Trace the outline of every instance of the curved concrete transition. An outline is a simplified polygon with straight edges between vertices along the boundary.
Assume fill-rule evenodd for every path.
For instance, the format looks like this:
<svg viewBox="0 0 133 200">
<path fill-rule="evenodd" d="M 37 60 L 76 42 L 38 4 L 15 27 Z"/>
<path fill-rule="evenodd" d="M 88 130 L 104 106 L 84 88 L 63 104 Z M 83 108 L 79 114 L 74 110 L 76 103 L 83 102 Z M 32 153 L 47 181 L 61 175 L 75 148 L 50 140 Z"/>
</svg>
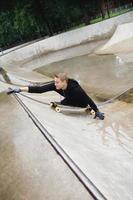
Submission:
<svg viewBox="0 0 133 200">
<path fill-rule="evenodd" d="M 82 200 L 92 200 L 96 199 L 101 200 L 132 200 L 133 192 L 132 188 L 133 182 L 133 130 L 132 126 L 133 112 L 133 61 L 126 62 L 113 52 L 113 55 L 95 55 L 94 50 L 110 39 L 114 31 L 105 38 L 105 32 L 101 34 L 98 42 L 95 34 L 99 25 L 90 26 L 93 31 L 90 34 L 95 41 L 86 43 L 87 36 L 83 37 L 83 30 L 88 28 L 78 30 L 77 39 L 73 39 L 75 33 L 66 33 L 56 37 L 62 37 L 65 45 L 65 38 L 67 38 L 66 44 L 72 40 L 71 45 L 62 47 L 58 49 L 54 48 L 48 49 L 53 45 L 58 45 L 53 42 L 55 37 L 51 38 L 51 43 L 47 50 L 42 48 L 49 44 L 44 41 L 20 48 L 13 51 L 0 57 L 0 135 L 0 200 L 21 200 L 25 199 L 40 200 Z M 7 88 L 11 87 L 41 84 L 51 81 L 54 73 L 64 71 L 71 77 L 77 79 L 91 97 L 95 100 L 101 111 L 105 113 L 105 120 L 93 119 L 94 115 L 78 115 L 57 113 L 48 106 L 51 101 L 60 101 L 62 97 L 52 91 L 44 94 L 37 94 L 23 93 L 8 96 L 6 93 Z M 107 31 L 110 22 L 115 29 L 117 24 L 132 22 L 132 12 L 105 22 Z M 78 41 L 78 36 L 81 43 L 81 37 L 84 44 L 79 45 L 73 41 Z M 127 51 L 129 43 L 125 48 L 125 42 L 121 39 L 121 43 Z M 36 52 L 40 48 L 41 53 Z M 133 53 L 131 48 L 129 54 Z M 123 56 L 126 53 L 123 49 Z"/>
<path fill-rule="evenodd" d="M 119 60 L 119 62 L 124 63 L 124 62 L 131 63 L 133 62 L 133 44 L 132 46 L 133 40 L 133 22 L 129 22 L 131 23 L 127 23 L 119 25 L 110 40 L 101 47 L 99 47 L 96 51 L 95 49 L 95 53 L 100 55 L 109 54 L 115 54 L 117 56 L 117 60 Z"/>
<path fill-rule="evenodd" d="M 96 53 L 101 54 L 111 54 L 122 53 L 122 52 L 126 53 L 130 52 L 129 53 L 133 51 L 133 44 L 132 46 L 133 40 L 133 22 L 130 23 L 122 24 L 118 26 L 115 32 L 109 41 L 102 47 L 98 50 L 97 49 Z"/>
</svg>

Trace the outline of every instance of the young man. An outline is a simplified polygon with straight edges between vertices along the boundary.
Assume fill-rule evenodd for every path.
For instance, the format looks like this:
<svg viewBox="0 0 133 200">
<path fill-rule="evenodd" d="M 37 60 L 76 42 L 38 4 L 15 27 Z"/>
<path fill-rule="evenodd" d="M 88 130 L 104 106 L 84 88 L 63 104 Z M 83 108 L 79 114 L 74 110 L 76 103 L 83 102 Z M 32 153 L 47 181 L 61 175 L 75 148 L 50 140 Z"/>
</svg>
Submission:
<svg viewBox="0 0 133 200">
<path fill-rule="evenodd" d="M 104 119 L 104 113 L 101 113 L 94 102 L 86 93 L 81 87 L 77 81 L 73 79 L 69 79 L 66 75 L 65 73 L 60 73 L 56 75 L 55 74 L 54 81 L 42 86 L 32 86 L 17 88 L 8 90 L 7 94 L 23 92 L 36 93 L 42 93 L 50 91 L 55 91 L 64 97 L 64 99 L 60 102 L 63 106 L 64 105 L 79 107 L 86 107 L 89 105 L 95 112 L 95 118 L 97 117 L 102 120 Z"/>
</svg>

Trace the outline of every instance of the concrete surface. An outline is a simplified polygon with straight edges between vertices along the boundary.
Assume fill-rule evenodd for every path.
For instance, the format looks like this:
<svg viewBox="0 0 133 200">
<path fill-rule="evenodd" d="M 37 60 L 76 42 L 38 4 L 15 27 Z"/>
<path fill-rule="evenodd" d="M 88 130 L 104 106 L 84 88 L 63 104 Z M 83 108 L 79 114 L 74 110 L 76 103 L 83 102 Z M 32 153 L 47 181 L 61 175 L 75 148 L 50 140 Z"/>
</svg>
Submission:
<svg viewBox="0 0 133 200">
<path fill-rule="evenodd" d="M 58 73 L 62 71 L 67 72 L 68 76 L 74 78 L 79 81 L 82 86 L 87 92 L 90 95 L 95 99 L 97 100 L 104 101 L 127 90 L 133 86 L 133 67 L 132 63 L 121 63 L 119 59 L 114 55 L 104 55 L 100 56 L 98 55 L 91 54 L 87 55 L 86 55 L 73 58 L 58 62 L 52 63 L 43 67 L 36 69 L 36 71 L 40 73 L 48 76 L 52 78 L 54 74 Z"/>
<path fill-rule="evenodd" d="M 1 131 L 0 132 L 0 200 L 45 200 L 57 200 L 55 199 L 64 200 L 68 199 L 73 200 L 93 200 L 93 199 L 74 175 L 59 156 L 52 148 L 48 143 L 41 133 L 35 126 L 28 116 L 22 108 L 17 102 L 13 96 L 7 96 L 4 92 L 0 94 L 0 111 L 1 115 L 0 126 Z"/>
<path fill-rule="evenodd" d="M 90 116 L 84 116 L 64 115 L 56 113 L 47 106 L 37 103 L 33 102 L 24 97 L 20 97 L 25 104 L 45 127 L 50 133 L 53 137 L 69 155 L 86 175 L 89 177 L 107 199 L 132 199 L 133 191 L 132 192 L 133 176 L 133 171 L 132 167 L 133 163 L 133 150 L 132 146 L 133 138 L 132 120 L 133 116 L 133 109 L 132 104 L 128 104 L 124 102 L 115 102 L 111 104 L 108 104 L 102 107 L 102 111 L 106 113 L 106 117 L 104 121 L 95 120 Z"/>
<path fill-rule="evenodd" d="M 54 112 L 46 103 L 55 100 L 59 101 L 63 98 L 53 92 L 42 94 L 35 94 L 23 93 L 28 96 L 17 95 L 19 98 L 47 131 L 50 135 L 75 164 L 79 174 L 81 170 L 86 178 L 85 183 L 88 188 L 91 187 L 90 180 L 105 198 L 100 197 L 97 199 L 122 200 L 132 200 L 133 192 L 132 188 L 133 182 L 133 129 L 132 125 L 133 113 L 133 94 L 132 90 L 133 82 L 133 62 L 125 62 L 119 56 L 111 55 L 96 55 L 92 54 L 81 56 L 58 62 L 56 56 L 56 63 L 53 63 L 55 59 L 55 55 L 60 55 L 59 60 L 65 59 L 65 51 L 67 55 L 66 58 L 70 57 L 67 49 L 49 54 L 49 65 L 45 65 L 48 61 L 44 54 L 38 54 L 37 48 L 43 50 L 41 43 L 32 44 L 32 52 L 30 45 L 22 48 L 17 53 L 13 52 L 0 57 L 0 63 L 3 69 L 0 75 L 0 109 L 1 113 L 0 128 L 0 200 L 21 200 L 25 199 L 56 200 L 80 199 L 87 200 L 92 199 L 88 192 L 83 186 L 64 162 L 47 142 L 39 130 L 31 120 L 31 114 L 29 117 L 16 100 L 14 96 L 8 96 L 4 93 L 8 87 L 14 87 L 17 85 L 25 85 L 41 83 L 51 80 L 54 72 L 63 71 L 67 72 L 70 77 L 76 78 L 85 89 L 89 95 L 91 95 L 99 105 L 109 99 L 117 95 L 120 96 L 110 103 L 106 103 L 99 107 L 101 111 L 105 112 L 105 121 L 93 120 L 93 115 L 65 115 Z M 76 53 L 76 47 L 69 48 L 69 52 L 73 52 L 75 56 L 80 54 L 84 48 L 88 46 L 77 46 L 77 54 Z M 128 14 L 124 15 L 123 20 L 127 22 L 132 21 L 132 11 Z M 91 188 L 97 197 L 98 193 Z M 33 72 L 31 69 L 35 68 L 40 67 Z M 95 42 L 95 48 L 100 44 Z M 37 100 L 43 101 L 41 104 Z M 115 18 L 116 21 L 121 18 Z M 92 34 L 93 39 L 96 36 Z M 29 68 L 25 68 L 29 64 Z M 131 50 L 130 55 L 133 53 Z"/>
<path fill-rule="evenodd" d="M 127 23 L 119 25 L 116 30 L 115 32 L 109 41 L 102 47 L 98 50 L 97 49 L 96 53 L 101 54 L 115 54 L 124 52 L 125 53 L 132 52 L 133 50 L 133 22 L 129 23 Z"/>
</svg>

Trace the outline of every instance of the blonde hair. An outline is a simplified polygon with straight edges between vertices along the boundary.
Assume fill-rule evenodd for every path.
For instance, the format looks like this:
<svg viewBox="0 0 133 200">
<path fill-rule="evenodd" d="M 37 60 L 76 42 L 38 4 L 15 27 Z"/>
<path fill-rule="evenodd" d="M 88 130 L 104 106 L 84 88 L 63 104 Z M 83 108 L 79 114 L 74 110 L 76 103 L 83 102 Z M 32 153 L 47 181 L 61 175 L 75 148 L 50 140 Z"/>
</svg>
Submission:
<svg viewBox="0 0 133 200">
<path fill-rule="evenodd" d="M 62 81 L 68 81 L 68 78 L 66 73 L 57 73 L 59 74 L 55 74 L 54 77 L 58 78 Z"/>
</svg>

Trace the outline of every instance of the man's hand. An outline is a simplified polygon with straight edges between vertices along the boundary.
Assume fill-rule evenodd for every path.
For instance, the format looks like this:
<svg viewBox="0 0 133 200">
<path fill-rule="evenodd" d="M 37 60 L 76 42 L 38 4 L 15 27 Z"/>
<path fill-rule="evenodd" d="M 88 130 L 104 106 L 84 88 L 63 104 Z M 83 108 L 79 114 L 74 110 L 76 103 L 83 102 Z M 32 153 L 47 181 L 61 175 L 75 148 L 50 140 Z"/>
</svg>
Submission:
<svg viewBox="0 0 133 200">
<path fill-rule="evenodd" d="M 7 93 L 8 95 L 14 93 L 20 93 L 21 91 L 21 89 L 17 87 L 18 88 L 11 89 L 13 88 L 8 88 Z"/>
<path fill-rule="evenodd" d="M 102 120 L 104 120 L 104 113 L 102 113 L 99 111 L 98 110 L 95 114 L 95 115 L 94 119 L 98 118 L 97 117 Z"/>
</svg>

